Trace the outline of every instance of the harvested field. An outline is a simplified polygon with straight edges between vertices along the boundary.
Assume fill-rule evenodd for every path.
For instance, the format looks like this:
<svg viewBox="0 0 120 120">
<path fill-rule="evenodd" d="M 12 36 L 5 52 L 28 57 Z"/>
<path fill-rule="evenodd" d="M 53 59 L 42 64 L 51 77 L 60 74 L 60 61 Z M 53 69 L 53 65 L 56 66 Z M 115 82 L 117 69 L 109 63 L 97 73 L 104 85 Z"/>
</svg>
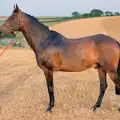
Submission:
<svg viewBox="0 0 120 120">
<path fill-rule="evenodd" d="M 35 57 L 33 51 L 29 49 L 19 49 L 10 49 L 1 56 L 0 57 L 0 74 L 1 78 L 0 83 L 0 120 L 120 120 L 120 114 L 117 110 L 120 104 L 120 96 L 115 96 L 114 85 L 108 75 L 108 88 L 106 91 L 101 108 L 94 113 L 92 112 L 91 108 L 95 103 L 98 97 L 99 91 L 99 81 L 97 73 L 97 70 L 92 68 L 83 72 L 74 73 L 64 72 L 54 72 L 54 80 L 56 103 L 52 114 L 45 112 L 48 102 L 48 96 L 46 83 L 45 78 L 41 69 L 37 66 Z M 107 34 L 119 40 L 120 36 L 119 31 L 119 26 L 120 17 L 106 17 L 104 18 L 97 18 L 81 20 L 77 20 L 63 23 L 56 25 L 50 28 L 58 31 L 68 37 L 80 37 L 94 34 L 98 33 L 102 33 Z M 0 49 L 0 53 L 1 53 L 3 49 Z"/>
</svg>

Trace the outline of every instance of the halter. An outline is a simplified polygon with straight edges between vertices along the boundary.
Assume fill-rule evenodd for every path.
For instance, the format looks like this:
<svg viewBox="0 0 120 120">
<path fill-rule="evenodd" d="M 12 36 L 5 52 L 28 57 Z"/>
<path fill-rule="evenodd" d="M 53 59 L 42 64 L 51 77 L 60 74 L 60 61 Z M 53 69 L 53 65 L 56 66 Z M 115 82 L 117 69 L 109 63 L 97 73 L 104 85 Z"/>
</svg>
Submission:
<svg viewBox="0 0 120 120">
<path fill-rule="evenodd" d="M 16 35 L 13 30 L 9 28 L 6 24 L 3 24 L 3 26 L 7 28 L 14 37 L 16 37 L 19 32 L 22 31 L 23 31 L 23 25 L 22 20 L 23 22 L 23 16 L 21 20 L 19 18 L 19 24 L 20 28 L 17 32 Z"/>
<path fill-rule="evenodd" d="M 14 31 L 11 30 L 8 26 L 4 24 L 3 26 L 7 28 L 14 37 L 16 37 L 16 36 L 19 32 L 18 30 L 16 34 L 15 35 Z"/>
</svg>

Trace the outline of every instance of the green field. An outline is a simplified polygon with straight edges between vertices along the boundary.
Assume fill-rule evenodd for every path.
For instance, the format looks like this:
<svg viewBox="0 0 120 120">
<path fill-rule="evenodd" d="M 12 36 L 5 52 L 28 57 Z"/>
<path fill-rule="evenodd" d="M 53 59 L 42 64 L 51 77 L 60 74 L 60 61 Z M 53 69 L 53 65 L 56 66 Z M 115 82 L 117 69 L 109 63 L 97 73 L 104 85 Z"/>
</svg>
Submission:
<svg viewBox="0 0 120 120">
<path fill-rule="evenodd" d="M 5 21 L 0 21 L 0 27 L 4 22 Z"/>
<path fill-rule="evenodd" d="M 51 17 L 44 16 L 42 17 L 37 17 L 41 23 L 42 23 L 48 26 L 51 26 L 58 23 L 72 19 L 68 17 L 55 17 L 51 16 Z M 2 17 L 0 17 L 0 24 L 1 26 L 4 22 Z M 5 20 L 5 19 L 4 18 L 4 20 Z"/>
</svg>

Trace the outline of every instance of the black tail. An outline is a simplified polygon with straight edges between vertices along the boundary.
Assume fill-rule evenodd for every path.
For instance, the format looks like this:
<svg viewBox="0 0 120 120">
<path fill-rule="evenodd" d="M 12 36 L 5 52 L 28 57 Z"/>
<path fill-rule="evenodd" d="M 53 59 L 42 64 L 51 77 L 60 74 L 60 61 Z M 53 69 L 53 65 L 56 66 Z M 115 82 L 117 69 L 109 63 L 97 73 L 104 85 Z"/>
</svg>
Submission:
<svg viewBox="0 0 120 120">
<path fill-rule="evenodd" d="M 118 76 L 119 82 L 120 80 L 120 58 L 119 58 L 117 70 Z"/>
<path fill-rule="evenodd" d="M 120 81 L 120 43 L 117 41 L 116 41 L 119 47 L 119 58 L 117 70 L 118 76 Z"/>
<path fill-rule="evenodd" d="M 117 95 L 120 95 L 120 43 L 117 41 L 119 48 L 119 58 L 117 70 L 118 78 L 119 84 L 117 85 L 115 85 L 115 91 Z"/>
</svg>

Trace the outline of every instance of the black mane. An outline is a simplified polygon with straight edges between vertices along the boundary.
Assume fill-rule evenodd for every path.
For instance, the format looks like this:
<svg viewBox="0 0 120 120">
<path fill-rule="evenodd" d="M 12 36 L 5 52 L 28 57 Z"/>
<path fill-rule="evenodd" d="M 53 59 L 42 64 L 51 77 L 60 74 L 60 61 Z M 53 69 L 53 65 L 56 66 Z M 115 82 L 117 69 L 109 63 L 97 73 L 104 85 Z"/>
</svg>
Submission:
<svg viewBox="0 0 120 120">
<path fill-rule="evenodd" d="M 49 30 L 48 26 L 43 25 L 45 24 L 40 23 L 40 21 L 35 17 L 29 14 L 25 13 L 24 14 L 33 20 L 40 25 L 44 27 Z"/>
<path fill-rule="evenodd" d="M 24 14 L 28 17 L 33 21 L 34 21 L 39 25 L 47 29 L 50 33 L 48 34 L 50 34 L 49 37 L 53 36 L 52 37 L 52 39 L 53 39 L 59 35 L 63 36 L 58 32 L 53 30 L 49 30 L 48 26 L 43 25 L 45 24 L 40 23 L 40 21 L 35 17 L 29 14 L 25 13 Z"/>
</svg>

